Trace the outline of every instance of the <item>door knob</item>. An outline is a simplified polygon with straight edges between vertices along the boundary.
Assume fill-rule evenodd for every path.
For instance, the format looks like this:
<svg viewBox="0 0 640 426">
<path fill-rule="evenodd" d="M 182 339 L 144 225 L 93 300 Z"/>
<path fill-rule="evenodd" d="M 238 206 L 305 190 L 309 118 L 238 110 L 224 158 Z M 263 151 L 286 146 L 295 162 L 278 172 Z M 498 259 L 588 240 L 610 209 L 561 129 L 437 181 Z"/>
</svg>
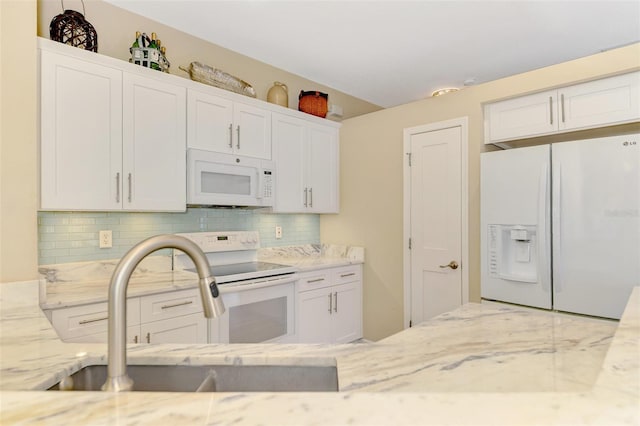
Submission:
<svg viewBox="0 0 640 426">
<path fill-rule="evenodd" d="M 439 265 L 440 268 L 446 268 L 448 267 L 454 270 L 458 268 L 459 265 L 458 264 L 455 260 L 453 260 L 446 265 Z"/>
</svg>

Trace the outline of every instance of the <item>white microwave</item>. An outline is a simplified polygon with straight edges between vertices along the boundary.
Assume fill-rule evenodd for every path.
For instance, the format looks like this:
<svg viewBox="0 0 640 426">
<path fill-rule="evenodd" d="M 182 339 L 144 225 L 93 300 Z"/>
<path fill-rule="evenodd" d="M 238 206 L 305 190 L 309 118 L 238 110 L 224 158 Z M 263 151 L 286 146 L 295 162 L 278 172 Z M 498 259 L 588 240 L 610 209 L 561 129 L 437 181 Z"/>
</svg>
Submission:
<svg viewBox="0 0 640 426">
<path fill-rule="evenodd" d="M 227 206 L 245 206 L 266 207 L 273 206 L 274 198 L 274 181 L 275 165 L 271 161 L 194 149 L 187 149 L 187 205 Z"/>
</svg>

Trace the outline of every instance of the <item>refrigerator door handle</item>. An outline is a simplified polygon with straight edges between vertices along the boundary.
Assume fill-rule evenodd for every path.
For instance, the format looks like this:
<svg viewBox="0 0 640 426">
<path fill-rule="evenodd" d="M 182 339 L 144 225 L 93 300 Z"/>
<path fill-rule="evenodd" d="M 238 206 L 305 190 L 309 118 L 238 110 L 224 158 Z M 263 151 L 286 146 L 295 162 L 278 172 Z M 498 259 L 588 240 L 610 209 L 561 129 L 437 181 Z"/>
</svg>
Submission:
<svg viewBox="0 0 640 426">
<path fill-rule="evenodd" d="M 553 293 L 560 293 L 562 289 L 561 287 L 562 279 L 560 270 L 562 263 L 561 254 L 562 238 L 561 240 L 562 224 L 562 209 L 561 205 L 562 189 L 562 171 L 561 164 L 558 160 L 557 166 L 554 162 L 553 171 L 553 179 L 552 202 L 553 210 L 552 225 L 553 229 L 552 236 L 553 258 Z"/>
<path fill-rule="evenodd" d="M 549 264 L 550 254 L 548 241 L 549 229 L 548 224 L 550 212 L 549 205 L 550 201 L 549 192 L 549 173 L 548 164 L 544 163 L 541 167 L 539 180 L 538 197 L 538 205 L 537 218 L 538 228 L 537 232 L 538 236 L 537 253 L 538 263 L 537 261 L 539 281 L 546 292 L 551 292 L 549 276 Z"/>
</svg>

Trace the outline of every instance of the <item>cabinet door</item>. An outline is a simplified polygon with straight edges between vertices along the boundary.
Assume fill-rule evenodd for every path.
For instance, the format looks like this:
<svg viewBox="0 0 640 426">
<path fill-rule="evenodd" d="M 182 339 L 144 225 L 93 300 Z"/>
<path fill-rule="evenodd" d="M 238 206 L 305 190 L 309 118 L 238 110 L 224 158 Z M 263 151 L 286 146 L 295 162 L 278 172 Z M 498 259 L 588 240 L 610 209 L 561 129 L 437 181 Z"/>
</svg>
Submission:
<svg viewBox="0 0 640 426">
<path fill-rule="evenodd" d="M 236 154 L 252 157 L 266 159 L 271 159 L 272 155 L 271 150 L 271 112 L 245 104 L 239 103 L 234 103 L 234 110 L 233 149 Z"/>
<path fill-rule="evenodd" d="M 41 115 L 40 156 L 41 164 L 40 183 L 41 209 L 113 210 L 121 207 L 120 183 L 122 176 L 122 133 L 122 73 L 118 70 L 41 50 Z"/>
<path fill-rule="evenodd" d="M 308 207 L 312 212 L 321 213 L 338 213 L 338 134 L 337 129 L 317 126 L 310 126 L 308 134 L 308 170 L 307 174 L 308 198 Z"/>
<path fill-rule="evenodd" d="M 332 315 L 334 343 L 349 343 L 362 337 L 362 309 L 361 286 L 361 282 L 353 282 L 333 287 L 333 311 Z"/>
<path fill-rule="evenodd" d="M 159 343 L 207 343 L 207 320 L 202 313 L 199 313 L 143 324 L 140 326 L 143 343 L 161 344 Z"/>
<path fill-rule="evenodd" d="M 100 333 L 76 337 L 74 338 L 64 339 L 65 342 L 70 343 L 108 343 L 108 333 L 109 332 L 105 331 Z M 129 326 L 127 328 L 126 343 L 142 343 L 140 335 L 140 326 Z"/>
<path fill-rule="evenodd" d="M 306 178 L 305 174 L 307 161 L 306 150 L 307 124 L 302 120 L 274 113 L 273 128 L 274 154 L 276 165 L 276 175 L 275 204 L 273 208 L 274 212 L 305 212 Z"/>
<path fill-rule="evenodd" d="M 187 147 L 230 154 L 233 153 L 232 129 L 233 117 L 233 102 L 227 99 L 192 90 L 189 90 L 187 104 Z"/>
<path fill-rule="evenodd" d="M 558 129 L 558 109 L 556 105 L 556 91 L 553 90 L 486 105 L 485 110 L 485 143 L 489 143 L 504 140 L 510 140 L 535 136 L 553 132 Z"/>
<path fill-rule="evenodd" d="M 328 343 L 332 342 L 333 330 L 330 311 L 333 304 L 331 288 L 326 288 L 322 289 L 314 290 L 298 293 L 298 341 L 301 343 Z"/>
<path fill-rule="evenodd" d="M 559 90 L 560 110 L 559 130 L 568 130 L 616 124 L 637 120 L 640 116 L 640 72 L 628 74 L 581 84 Z"/>
<path fill-rule="evenodd" d="M 186 93 L 185 88 L 162 82 L 151 78 L 125 73 L 123 84 L 123 209 L 130 210 L 186 211 Z"/>
</svg>

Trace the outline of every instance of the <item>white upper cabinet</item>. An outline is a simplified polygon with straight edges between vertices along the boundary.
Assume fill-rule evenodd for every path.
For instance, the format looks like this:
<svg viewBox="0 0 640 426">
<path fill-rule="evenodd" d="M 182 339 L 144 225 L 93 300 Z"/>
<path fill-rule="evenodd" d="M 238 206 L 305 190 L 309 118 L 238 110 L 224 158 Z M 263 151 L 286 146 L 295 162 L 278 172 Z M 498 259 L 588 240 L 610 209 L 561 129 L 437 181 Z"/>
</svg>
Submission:
<svg viewBox="0 0 640 426">
<path fill-rule="evenodd" d="M 123 172 L 124 194 L 123 207 L 128 210 L 145 210 L 184 211 L 186 206 L 186 88 L 135 75 L 124 73 L 123 98 Z"/>
<path fill-rule="evenodd" d="M 296 212 L 311 213 L 337 213 L 339 208 L 338 197 L 338 129 L 332 126 L 324 126 L 289 116 L 273 113 L 273 131 L 274 159 L 276 163 L 276 199 L 273 211 L 292 213 Z"/>
<path fill-rule="evenodd" d="M 640 72 L 626 74 L 516 98 L 485 105 L 485 144 L 533 137 L 557 133 L 621 124 L 640 120 Z"/>
<path fill-rule="evenodd" d="M 234 101 L 199 90 L 189 89 L 188 94 L 188 147 L 228 154 L 233 154 L 264 159 L 271 159 L 271 111 L 240 102 Z"/>
<path fill-rule="evenodd" d="M 108 210 L 121 208 L 120 196 L 121 190 L 117 185 L 122 173 L 122 73 L 118 70 L 46 51 L 41 51 L 41 114 L 40 177 L 41 209 L 73 209 Z"/>
<path fill-rule="evenodd" d="M 40 88 L 41 115 L 40 154 L 40 207 L 44 210 L 113 210 L 184 211 L 186 207 L 186 88 L 168 83 L 164 74 L 146 78 L 138 73 L 150 71 L 137 69 L 128 72 L 106 64 L 102 56 L 55 43 L 49 49 L 41 49 Z"/>
</svg>

